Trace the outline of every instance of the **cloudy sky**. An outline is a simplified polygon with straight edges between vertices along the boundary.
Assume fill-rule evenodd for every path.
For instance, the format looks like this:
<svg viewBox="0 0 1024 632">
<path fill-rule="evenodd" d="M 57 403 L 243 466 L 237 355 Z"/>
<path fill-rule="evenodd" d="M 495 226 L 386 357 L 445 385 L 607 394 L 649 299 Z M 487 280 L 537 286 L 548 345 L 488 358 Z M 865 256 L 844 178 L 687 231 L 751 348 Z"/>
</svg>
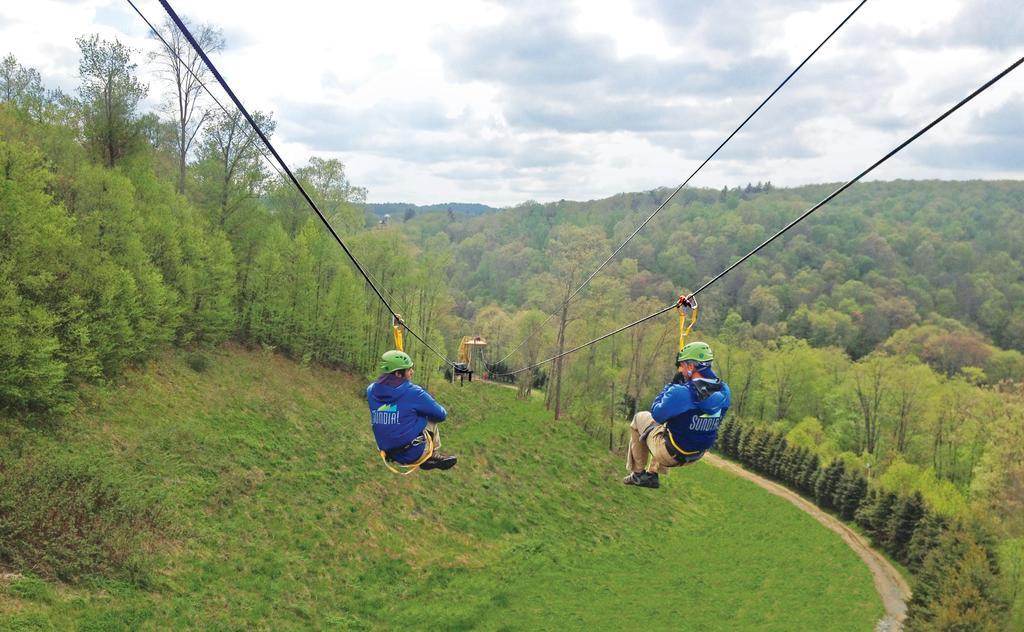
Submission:
<svg viewBox="0 0 1024 632">
<path fill-rule="evenodd" d="M 247 107 L 274 113 L 278 148 L 293 167 L 316 155 L 344 160 L 354 183 L 368 188 L 370 201 L 518 203 L 527 200 L 587 199 L 678 184 L 857 3 L 847 0 L 676 0 L 363 2 L 175 0 L 174 8 L 194 21 L 221 26 L 229 47 L 214 60 Z M 869 0 L 862 10 L 692 183 L 715 187 L 767 180 L 779 185 L 845 180 L 1024 53 L 1024 12 L 1020 0 Z M 1024 178 L 1024 68 L 1019 70 L 877 173 L 876 178 Z M 47 84 L 73 90 L 77 84 L 77 36 L 92 33 L 119 38 L 144 52 L 156 47 L 145 26 L 123 0 L 5 0 L 0 3 L 0 55 L 13 52 L 23 64 L 38 68 Z M 148 107 L 157 108 L 164 85 L 140 53 L 140 74 L 152 87 Z M 152 21 L 164 16 L 157 0 L 136 0 Z"/>
</svg>

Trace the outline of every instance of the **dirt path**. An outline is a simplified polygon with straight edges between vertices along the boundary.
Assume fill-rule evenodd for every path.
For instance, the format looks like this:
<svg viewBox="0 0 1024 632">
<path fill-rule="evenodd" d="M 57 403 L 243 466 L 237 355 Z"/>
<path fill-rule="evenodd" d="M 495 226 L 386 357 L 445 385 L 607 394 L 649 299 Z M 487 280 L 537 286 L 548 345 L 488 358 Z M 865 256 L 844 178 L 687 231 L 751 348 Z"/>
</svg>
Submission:
<svg viewBox="0 0 1024 632">
<path fill-rule="evenodd" d="M 478 378 L 480 382 L 487 384 L 501 387 L 516 390 L 518 390 L 517 386 L 510 384 L 492 381 L 482 378 Z"/>
<path fill-rule="evenodd" d="M 481 378 L 477 380 L 482 383 L 518 391 L 518 387 L 516 385 L 498 382 L 487 380 Z M 531 391 L 531 398 L 538 398 L 543 392 L 539 390 L 535 389 Z"/>
<path fill-rule="evenodd" d="M 838 534 L 867 565 L 873 576 L 876 589 L 882 599 L 887 615 L 875 629 L 879 631 L 894 631 L 902 628 L 902 623 L 906 613 L 906 602 L 910 597 L 911 591 L 909 585 L 896 569 L 880 554 L 873 549 L 864 538 L 842 522 L 794 492 L 785 487 L 746 470 L 740 466 L 710 453 L 702 459 L 711 465 L 729 472 L 752 482 L 773 494 L 787 500 L 813 517 L 820 523 Z"/>
</svg>

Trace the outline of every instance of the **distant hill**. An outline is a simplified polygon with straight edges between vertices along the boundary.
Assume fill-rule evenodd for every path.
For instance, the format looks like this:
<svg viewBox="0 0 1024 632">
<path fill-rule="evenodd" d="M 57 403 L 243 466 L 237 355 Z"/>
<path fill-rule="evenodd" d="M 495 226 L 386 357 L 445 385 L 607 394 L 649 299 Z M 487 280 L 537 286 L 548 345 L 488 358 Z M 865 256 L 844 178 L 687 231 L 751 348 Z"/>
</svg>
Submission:
<svg viewBox="0 0 1024 632">
<path fill-rule="evenodd" d="M 414 210 L 417 215 L 430 212 L 450 210 L 457 215 L 464 216 L 477 216 L 501 210 L 484 204 L 470 203 L 443 203 L 428 205 L 419 205 L 407 203 L 388 202 L 390 203 L 368 203 L 364 205 L 368 212 L 380 217 L 387 214 L 400 219 L 408 209 Z"/>
<path fill-rule="evenodd" d="M 1024 349 L 1024 181 L 881 181 L 858 184 L 703 295 L 705 305 L 717 308 L 702 311 L 702 326 L 713 332 L 733 310 L 765 340 L 785 334 L 804 338 L 819 346 L 840 346 L 856 358 L 868 354 L 897 331 L 929 320 L 933 314 L 957 320 L 1004 349 Z M 531 306 L 538 293 L 525 282 L 562 265 L 567 244 L 589 244 L 597 254 L 579 267 L 592 268 L 668 197 L 669 189 L 658 189 L 581 202 L 530 203 L 457 222 L 422 222 L 423 230 L 446 231 L 457 256 L 450 275 L 461 313 L 472 315 L 471 307 L 493 303 L 512 310 Z M 694 288 L 726 267 L 835 188 L 835 183 L 783 188 L 760 184 L 720 190 L 697 188 L 683 190 L 600 276 L 614 286 L 627 288 L 633 300 L 649 297 L 662 301 L 680 288 Z"/>
</svg>

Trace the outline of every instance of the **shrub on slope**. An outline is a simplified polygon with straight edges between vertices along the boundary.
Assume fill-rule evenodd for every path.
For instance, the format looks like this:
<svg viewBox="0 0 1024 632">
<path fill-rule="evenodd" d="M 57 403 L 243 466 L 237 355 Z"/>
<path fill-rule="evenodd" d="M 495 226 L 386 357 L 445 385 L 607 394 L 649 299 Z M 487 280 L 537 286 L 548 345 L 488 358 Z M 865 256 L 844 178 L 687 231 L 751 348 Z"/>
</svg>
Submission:
<svg viewBox="0 0 1024 632">
<path fill-rule="evenodd" d="M 160 512 L 154 505 L 132 498 L 123 481 L 112 480 L 109 473 L 98 466 L 63 458 L 34 454 L 18 459 L 0 457 L 0 564 L 29 571 L 42 576 L 71 582 L 90 575 L 122 578 L 140 581 L 145 579 L 147 565 L 144 551 L 162 526 Z"/>
</svg>

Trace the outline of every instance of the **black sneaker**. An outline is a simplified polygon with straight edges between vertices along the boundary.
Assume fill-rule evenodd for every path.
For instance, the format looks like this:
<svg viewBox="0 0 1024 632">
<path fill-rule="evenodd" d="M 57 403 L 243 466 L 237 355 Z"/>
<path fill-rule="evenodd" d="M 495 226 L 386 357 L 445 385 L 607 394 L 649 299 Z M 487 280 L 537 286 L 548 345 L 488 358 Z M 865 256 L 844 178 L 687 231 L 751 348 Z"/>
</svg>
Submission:
<svg viewBox="0 0 1024 632">
<path fill-rule="evenodd" d="M 442 470 L 448 470 L 457 464 L 457 456 L 453 455 L 447 455 L 440 452 L 436 452 L 426 461 L 420 465 L 420 469 L 425 470 L 437 469 Z"/>
<path fill-rule="evenodd" d="M 637 486 L 657 489 L 660 485 L 658 473 L 649 473 L 644 471 L 642 472 L 635 472 L 624 478 L 623 483 L 627 485 L 633 485 Z"/>
</svg>

